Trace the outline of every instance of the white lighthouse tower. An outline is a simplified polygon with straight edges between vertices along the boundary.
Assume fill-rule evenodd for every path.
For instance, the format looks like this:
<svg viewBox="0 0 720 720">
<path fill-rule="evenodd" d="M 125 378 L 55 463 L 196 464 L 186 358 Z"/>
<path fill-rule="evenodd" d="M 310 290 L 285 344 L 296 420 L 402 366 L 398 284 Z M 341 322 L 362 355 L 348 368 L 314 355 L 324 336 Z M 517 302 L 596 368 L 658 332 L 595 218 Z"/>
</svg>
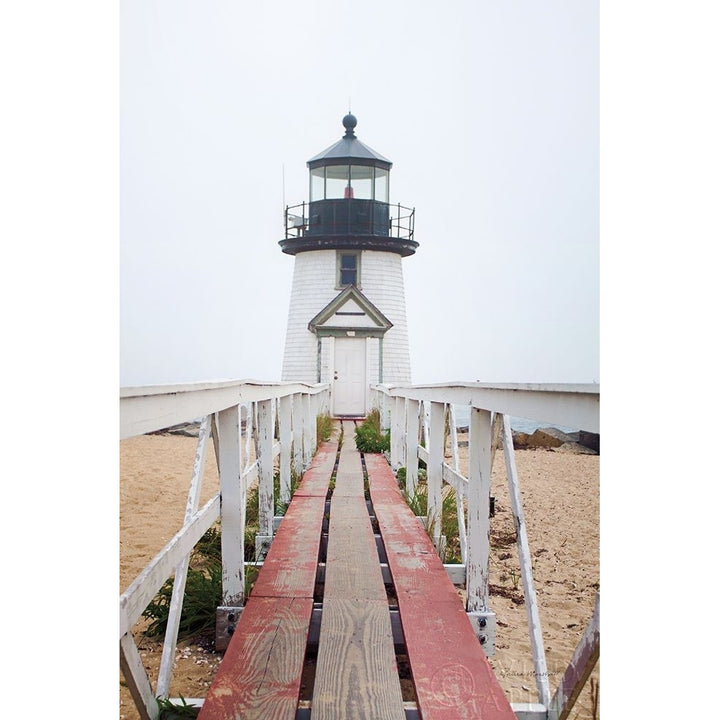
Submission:
<svg viewBox="0 0 720 720">
<path fill-rule="evenodd" d="M 279 242 L 283 252 L 295 256 L 295 260 L 282 373 L 283 380 L 332 383 L 332 414 L 338 417 L 363 417 L 368 407 L 368 388 L 371 383 L 409 383 L 411 379 L 402 259 L 413 254 L 419 245 L 414 239 L 414 210 L 389 203 L 389 172 L 393 164 L 355 137 L 356 117 L 349 113 L 343 119 L 344 137 L 307 163 L 310 173 L 309 202 L 286 208 L 286 238 Z"/>
</svg>

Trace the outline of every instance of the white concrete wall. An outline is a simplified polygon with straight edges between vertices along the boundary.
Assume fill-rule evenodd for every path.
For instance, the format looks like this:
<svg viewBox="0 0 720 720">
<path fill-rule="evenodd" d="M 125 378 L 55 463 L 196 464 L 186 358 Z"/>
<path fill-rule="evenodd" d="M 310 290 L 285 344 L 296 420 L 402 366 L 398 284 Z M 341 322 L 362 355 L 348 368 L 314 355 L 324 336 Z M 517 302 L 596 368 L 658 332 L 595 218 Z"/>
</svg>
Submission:
<svg viewBox="0 0 720 720">
<path fill-rule="evenodd" d="M 317 337 L 307 329 L 309 321 L 340 293 L 340 289 L 336 288 L 336 250 L 316 250 L 296 254 L 289 310 L 282 375 L 282 379 L 317 383 Z M 386 252 L 362 251 L 359 290 L 394 324 L 383 339 L 383 381 L 390 383 L 407 383 L 411 382 L 402 260 L 398 254 Z M 368 339 L 368 382 L 378 382 L 378 340 Z M 322 365 L 322 382 L 331 380 L 333 364 L 331 339 L 323 339 Z"/>
</svg>

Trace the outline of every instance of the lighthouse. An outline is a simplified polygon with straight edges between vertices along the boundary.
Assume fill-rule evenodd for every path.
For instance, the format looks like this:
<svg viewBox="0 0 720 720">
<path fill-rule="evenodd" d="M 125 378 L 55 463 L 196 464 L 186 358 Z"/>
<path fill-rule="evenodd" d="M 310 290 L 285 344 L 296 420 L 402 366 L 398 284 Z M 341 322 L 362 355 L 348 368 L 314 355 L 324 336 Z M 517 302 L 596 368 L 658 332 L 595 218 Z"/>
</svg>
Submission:
<svg viewBox="0 0 720 720">
<path fill-rule="evenodd" d="M 343 119 L 344 134 L 341 139 L 307 162 L 309 173 L 309 201 L 285 208 L 285 238 L 279 243 L 283 252 L 294 256 L 294 268 L 282 371 L 282 380 L 331 383 L 331 412 L 336 417 L 364 417 L 368 408 L 371 383 L 410 383 L 411 377 L 402 259 L 414 254 L 419 244 L 414 239 L 414 209 L 390 203 L 390 171 L 393 163 L 360 141 L 355 133 L 357 118 L 349 112 Z"/>
</svg>

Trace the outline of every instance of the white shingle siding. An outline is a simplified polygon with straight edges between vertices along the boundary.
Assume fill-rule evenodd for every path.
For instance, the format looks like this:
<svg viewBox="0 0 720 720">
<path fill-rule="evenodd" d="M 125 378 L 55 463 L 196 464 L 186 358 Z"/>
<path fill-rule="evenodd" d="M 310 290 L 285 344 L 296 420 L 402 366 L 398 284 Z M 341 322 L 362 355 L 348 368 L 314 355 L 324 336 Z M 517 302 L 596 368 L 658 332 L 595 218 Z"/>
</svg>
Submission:
<svg viewBox="0 0 720 720">
<path fill-rule="evenodd" d="M 308 322 L 341 292 L 336 286 L 336 250 L 318 250 L 298 253 L 295 259 L 282 373 L 282 379 L 317 382 L 317 338 L 308 328 Z M 383 337 L 383 383 L 407 383 L 411 381 L 402 261 L 399 254 L 364 250 L 361 255 L 360 290 L 394 325 Z M 379 369 L 379 340 L 369 337 L 366 341 L 368 382 L 377 382 Z M 321 359 L 323 383 L 331 380 L 333 367 L 333 338 L 323 338 Z"/>
</svg>

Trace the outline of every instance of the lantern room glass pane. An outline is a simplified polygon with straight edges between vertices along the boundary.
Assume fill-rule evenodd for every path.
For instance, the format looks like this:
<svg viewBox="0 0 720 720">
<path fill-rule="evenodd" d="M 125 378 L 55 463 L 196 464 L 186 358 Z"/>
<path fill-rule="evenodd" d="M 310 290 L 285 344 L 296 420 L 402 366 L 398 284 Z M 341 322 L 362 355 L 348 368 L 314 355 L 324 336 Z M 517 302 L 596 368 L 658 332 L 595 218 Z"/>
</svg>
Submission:
<svg viewBox="0 0 720 720">
<path fill-rule="evenodd" d="M 351 166 L 351 184 L 353 192 L 352 198 L 359 199 L 372 200 L 373 183 L 374 167 L 366 166 Z"/>
<path fill-rule="evenodd" d="M 389 203 L 389 173 L 386 169 L 375 168 L 375 187 L 374 200 L 382 202 Z"/>
<path fill-rule="evenodd" d="M 326 199 L 337 199 L 346 197 L 346 191 L 349 185 L 349 166 L 344 165 L 342 166 L 326 166 Z"/>
<path fill-rule="evenodd" d="M 310 170 L 310 202 L 324 199 L 325 195 L 325 168 L 321 167 Z"/>
</svg>

